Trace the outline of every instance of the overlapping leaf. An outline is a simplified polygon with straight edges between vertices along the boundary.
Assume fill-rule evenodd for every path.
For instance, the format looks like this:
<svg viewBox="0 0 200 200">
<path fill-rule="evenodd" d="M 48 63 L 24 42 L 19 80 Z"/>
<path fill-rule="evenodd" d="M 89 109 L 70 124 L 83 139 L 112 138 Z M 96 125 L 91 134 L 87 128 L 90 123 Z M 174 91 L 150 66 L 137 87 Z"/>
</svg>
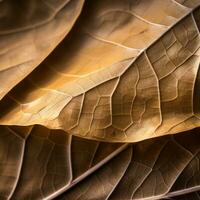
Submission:
<svg viewBox="0 0 200 200">
<path fill-rule="evenodd" d="M 84 181 L 56 199 L 63 200 L 73 199 L 76 200 L 100 199 L 115 200 L 127 200 L 131 199 L 136 200 L 142 200 L 149 199 L 153 200 L 173 197 L 178 199 L 178 196 L 192 192 L 194 189 L 198 190 L 200 182 L 199 169 L 199 155 L 200 147 L 199 138 L 200 140 L 199 130 L 194 130 L 194 131 L 186 133 L 182 135 L 174 136 L 167 136 L 138 143 L 132 145 L 120 155 L 121 159 L 124 157 L 129 156 L 130 161 L 122 177 L 118 176 L 119 180 L 115 186 L 111 187 L 110 183 L 113 177 L 110 174 L 115 174 L 114 172 L 110 173 L 107 171 L 112 162 L 116 162 L 114 159 Z M 119 162 L 116 166 L 123 165 L 123 162 Z M 114 175 L 115 180 L 117 175 Z M 116 168 L 112 168 L 113 171 Z"/>
<path fill-rule="evenodd" d="M 109 1 L 98 1 L 94 4 L 89 1 L 86 12 L 71 34 L 40 67 L 23 81 L 14 90 L 10 92 L 1 104 L 1 116 L 0 123 L 4 125 L 26 125 L 41 124 L 54 129 L 62 129 L 69 133 L 83 137 L 108 141 L 133 142 L 157 136 L 180 132 L 200 126 L 199 113 L 199 97 L 197 92 L 199 83 L 199 47 L 200 43 L 199 30 L 199 8 L 192 10 L 171 0 L 163 1 L 159 0 L 153 1 L 118 1 L 114 2 Z"/>
<path fill-rule="evenodd" d="M 125 148 L 126 144 L 108 144 L 95 141 L 89 141 L 70 136 L 62 131 L 53 131 L 39 126 L 31 127 L 6 127 L 2 126 L 0 130 L 1 135 L 0 156 L 0 199 L 14 199 L 18 200 L 29 199 L 35 199 L 51 198 L 55 196 L 87 176 Z M 120 176 L 121 170 L 120 166 L 116 167 L 116 172 Z M 126 165 L 126 158 L 121 158 L 125 161 L 124 165 Z M 120 162 L 120 158 L 117 158 L 118 162 Z"/>
<path fill-rule="evenodd" d="M 71 29 L 81 11 L 84 1 L 82 0 L 57 0 L 59 1 L 46 0 L 42 1 L 38 0 L 28 0 L 30 1 L 22 0 L 18 1 L 12 0 L 3 0 L 0 4 L 0 61 L 0 99 L 18 83 L 38 66 L 66 35 Z"/>
<path fill-rule="evenodd" d="M 111 199 L 115 200 L 142 199 L 159 199 L 179 196 L 193 191 L 199 189 L 200 179 L 199 173 L 200 139 L 199 129 L 175 136 L 167 136 L 149 140 L 127 146 L 126 144 L 105 143 L 101 142 L 87 140 L 68 135 L 62 131 L 54 131 L 38 126 L 25 128 L 13 127 L 1 127 L 2 142 L 1 147 L 2 154 L 0 157 L 1 168 L 0 172 L 1 182 L 0 187 L 1 199 L 53 199 L 53 198 L 74 200 L 79 199 L 85 200 L 94 199 Z"/>
<path fill-rule="evenodd" d="M 166 199 L 181 200 L 190 199 L 199 200 L 200 182 L 199 164 L 200 154 L 200 141 L 199 128 L 193 129 L 200 126 L 200 92 L 199 56 L 200 38 L 200 0 L 96 0 L 87 0 L 84 5 L 84 0 L 58 0 L 28 1 L 22 0 L 17 3 L 13 0 L 3 0 L 0 4 L 0 44 L 1 48 L 0 73 L 0 148 L 0 200 L 39 200 L 46 199 L 69 200 L 147 200 Z M 183 132 L 174 136 L 168 134 Z M 25 12 L 21 13 L 22 7 Z"/>
</svg>

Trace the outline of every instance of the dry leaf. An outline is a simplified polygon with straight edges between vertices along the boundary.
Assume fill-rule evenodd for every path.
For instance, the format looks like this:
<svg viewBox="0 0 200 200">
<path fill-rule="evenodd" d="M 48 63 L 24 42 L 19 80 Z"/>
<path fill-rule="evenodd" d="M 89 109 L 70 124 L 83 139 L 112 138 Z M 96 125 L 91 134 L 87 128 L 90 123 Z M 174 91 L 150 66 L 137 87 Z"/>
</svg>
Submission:
<svg viewBox="0 0 200 200">
<path fill-rule="evenodd" d="M 69 136 L 65 132 L 57 130 L 53 131 L 40 126 L 28 127 L 7 127 L 1 126 L 1 151 L 0 162 L 2 166 L 2 170 L 0 170 L 0 198 L 17 200 L 20 199 L 52 199 L 56 197 L 63 200 L 80 200 L 105 199 L 114 200 L 135 199 L 133 200 L 157 199 L 174 197 L 199 190 L 200 180 L 199 170 L 200 148 L 200 142 L 199 128 L 183 134 L 161 137 L 129 145 L 125 144 L 107 143 L 87 140 L 73 136 Z"/>
<path fill-rule="evenodd" d="M 28 199 L 42 199 L 47 198 L 49 199 L 76 184 L 87 176 L 92 173 L 127 147 L 126 144 L 103 143 L 103 142 L 85 140 L 74 136 L 68 136 L 65 132 L 57 130 L 53 131 L 40 126 L 28 127 L 11 127 L 1 126 L 0 129 L 1 134 L 0 137 L 0 199 L 14 199 L 19 200 Z M 118 162 L 124 161 L 124 171 L 128 163 L 127 156 L 120 158 L 120 156 L 117 158 Z M 122 176 L 121 167 L 116 166 L 115 173 Z"/>
<path fill-rule="evenodd" d="M 84 0 L 56 0 L 58 1 L 46 0 L 42 1 L 36 0 L 28 0 L 30 1 L 22 0 L 18 1 L 12 0 L 3 0 L 0 4 L 0 50 L 1 48 L 0 59 L 0 99 L 16 85 L 37 67 L 48 55 L 67 34 L 71 29 L 81 11 Z"/>
<path fill-rule="evenodd" d="M 71 199 L 75 200 L 82 199 L 80 200 L 96 199 L 119 200 L 127 200 L 131 199 L 136 200 L 156 200 L 173 198 L 199 190 L 200 179 L 199 170 L 200 146 L 199 141 L 199 130 L 195 130 L 187 133 L 174 136 L 167 136 L 137 143 L 132 145 L 126 150 L 119 154 L 120 159 L 128 157 L 130 160 L 127 168 L 123 172 L 124 162 L 115 160 L 115 158 L 92 175 L 76 186 L 56 199 L 63 200 Z M 118 183 L 115 185 L 110 184 L 117 175 L 112 171 L 116 168 L 112 166 L 122 166 L 123 177 L 118 176 Z"/>
<path fill-rule="evenodd" d="M 87 138 L 107 141 L 134 142 L 154 137 L 183 131 L 200 126 L 199 113 L 199 95 L 197 91 L 199 83 L 199 48 L 200 44 L 199 29 L 199 8 L 191 9 L 171 0 L 137 1 L 116 1 L 114 5 L 112 0 L 102 1 L 98 0 L 95 4 L 89 1 L 86 11 L 75 28 L 62 43 L 40 66 L 15 88 L 9 93 L 0 106 L 1 117 L 0 121 L 1 125 L 28 125 L 41 124 L 53 129 L 62 129 L 71 134 Z"/>
<path fill-rule="evenodd" d="M 200 171 L 199 167 L 200 153 L 200 95 L 199 91 L 200 85 L 199 63 L 200 59 L 200 0 L 56 0 L 31 0 L 27 1 L 1 0 L 0 5 L 0 45 L 1 49 L 0 64 L 0 200 L 132 200 L 191 200 L 200 200 Z"/>
</svg>

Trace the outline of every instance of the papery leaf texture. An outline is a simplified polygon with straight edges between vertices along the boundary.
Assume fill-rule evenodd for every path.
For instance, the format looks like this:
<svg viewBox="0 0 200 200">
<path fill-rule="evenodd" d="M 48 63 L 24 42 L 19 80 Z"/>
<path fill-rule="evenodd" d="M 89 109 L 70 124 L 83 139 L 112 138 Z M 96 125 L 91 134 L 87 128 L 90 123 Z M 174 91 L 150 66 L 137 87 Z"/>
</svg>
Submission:
<svg viewBox="0 0 200 200">
<path fill-rule="evenodd" d="M 36 0 L 28 0 L 30 1 L 22 0 L 18 1 L 14 0 L 6 0 L 1 2 L 0 7 L 0 51 L 1 49 L 0 58 L 1 62 L 0 63 L 0 99 L 2 99 L 5 95 L 8 92 L 18 83 L 38 66 L 67 34 L 71 29 L 81 11 L 83 0 L 61 0 L 57 1 L 47 0 L 42 1 Z"/>
<path fill-rule="evenodd" d="M 0 0 L 0 146 L 0 200 L 160 200 L 200 200 L 200 41 L 200 0 L 38 0 Z"/>
</svg>

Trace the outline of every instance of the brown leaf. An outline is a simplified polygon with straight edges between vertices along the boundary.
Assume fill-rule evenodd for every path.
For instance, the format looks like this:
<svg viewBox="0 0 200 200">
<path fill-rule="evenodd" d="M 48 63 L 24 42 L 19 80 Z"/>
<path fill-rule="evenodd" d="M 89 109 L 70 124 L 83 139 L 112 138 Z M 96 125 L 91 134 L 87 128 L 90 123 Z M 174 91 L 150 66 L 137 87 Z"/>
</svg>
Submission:
<svg viewBox="0 0 200 200">
<path fill-rule="evenodd" d="M 111 200 L 155 200 L 175 198 L 179 199 L 182 196 L 199 189 L 200 181 L 199 171 L 200 141 L 199 129 L 185 133 L 172 136 L 166 136 L 141 142 L 132 145 L 126 150 L 120 154 L 120 159 L 113 165 L 118 166 L 123 166 L 122 158 L 127 156 L 127 154 L 131 152 L 131 160 L 125 170 L 125 172 L 122 177 L 118 175 L 119 180 L 117 184 L 112 187 L 112 189 L 108 190 L 110 181 L 111 183 L 113 179 L 116 179 L 117 174 L 113 171 L 115 167 L 112 168 L 112 172 L 107 171 L 110 165 L 112 166 L 112 162 L 115 162 L 114 159 L 100 168 L 98 171 L 90 176 L 70 190 L 58 197 L 59 200 L 66 200 L 70 199 L 77 200 L 91 200 L 93 199 L 98 200 L 102 199 Z"/>
<path fill-rule="evenodd" d="M 199 81 L 199 47 L 200 43 L 199 30 L 199 8 L 192 10 L 172 0 L 161 1 L 161 0 L 133 2 L 127 1 L 116 1 L 114 5 L 111 0 L 103 1 L 89 2 L 81 19 L 72 32 L 43 64 L 9 93 L 0 106 L 1 115 L 0 124 L 5 125 L 27 125 L 40 124 L 52 129 L 62 129 L 71 134 L 87 138 L 106 141 L 129 142 L 134 142 L 154 137 L 188 130 L 200 126 L 199 113 L 199 96 L 197 92 Z"/>
<path fill-rule="evenodd" d="M 132 199 L 137 200 L 169 198 L 177 198 L 182 195 L 186 195 L 198 189 L 200 184 L 199 168 L 200 150 L 200 140 L 199 129 L 176 135 L 156 138 L 129 145 L 124 144 L 106 143 L 95 141 L 91 141 L 67 135 L 65 132 L 58 130 L 53 131 L 40 126 L 28 127 L 9 127 L 1 126 L 1 136 L 0 177 L 0 199 L 52 199 L 57 196 L 60 199 L 75 200 L 79 199 L 83 200 L 102 199 L 117 200 Z"/>
<path fill-rule="evenodd" d="M 3 0 L 0 4 L 0 50 L 1 48 L 0 57 L 0 98 L 1 99 L 18 83 L 36 68 L 68 33 L 71 29 L 81 11 L 84 0 L 56 0 L 58 1 L 46 0 L 42 1 L 38 0 L 28 0 L 30 1 L 22 0 L 18 1 L 12 0 Z"/>
<path fill-rule="evenodd" d="M 35 200 L 38 199 L 51 198 L 59 194 L 64 190 L 68 189 L 96 170 L 124 149 L 128 145 L 124 144 L 112 144 L 85 140 L 74 136 L 72 137 L 62 131 L 56 130 L 53 131 L 40 126 L 28 127 L 12 127 L 0 126 L 0 134 L 1 132 L 0 145 L 0 199 L 31 199 Z M 116 166 L 116 173 L 120 174 L 126 168 Z M 128 157 L 122 157 L 124 161 L 122 166 L 126 165 Z M 117 176 L 113 184 L 118 180 Z M 120 161 L 120 156 L 116 159 Z"/>
<path fill-rule="evenodd" d="M 31 0 L 27 1 L 1 0 L 0 5 L 0 45 L 1 49 L 0 64 L 0 200 L 44 200 L 152 200 L 164 199 L 179 200 L 199 200 L 200 188 L 199 162 L 200 158 L 200 111 L 200 95 L 199 91 L 200 83 L 199 65 L 200 45 L 200 0 L 87 0 L 84 4 L 84 0 Z"/>
</svg>

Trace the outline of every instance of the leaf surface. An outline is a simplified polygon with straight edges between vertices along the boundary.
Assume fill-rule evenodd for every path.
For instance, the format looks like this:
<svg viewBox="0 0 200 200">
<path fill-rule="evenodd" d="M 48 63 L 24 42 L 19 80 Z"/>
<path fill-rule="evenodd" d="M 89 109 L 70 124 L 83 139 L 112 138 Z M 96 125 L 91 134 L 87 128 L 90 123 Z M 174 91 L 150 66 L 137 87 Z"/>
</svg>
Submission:
<svg viewBox="0 0 200 200">
<path fill-rule="evenodd" d="M 51 199 L 62 192 L 80 181 L 100 167 L 109 160 L 120 153 L 128 145 L 122 144 L 106 143 L 86 140 L 72 136 L 67 135 L 64 131 L 55 130 L 53 131 L 40 126 L 28 127 L 11 127 L 1 126 L 0 129 L 1 136 L 0 141 L 1 142 L 0 149 L 0 199 L 11 199 L 15 200 L 24 199 Z M 130 152 L 127 156 L 117 157 L 118 163 L 121 157 L 123 161 L 122 166 L 116 167 L 115 173 L 119 175 L 127 168 L 123 166 L 128 164 Z M 118 179 L 118 175 L 114 181 L 113 179 L 113 185 Z"/>
<path fill-rule="evenodd" d="M 69 199 L 80 200 L 102 199 L 111 200 L 151 200 L 176 198 L 178 199 L 188 195 L 195 190 L 198 190 L 200 184 L 199 167 L 199 153 L 200 149 L 199 136 L 199 130 L 195 130 L 186 133 L 173 136 L 166 136 L 137 143 L 132 145 L 124 152 L 124 157 L 126 151 L 131 151 L 131 160 L 123 175 L 118 182 L 112 189 L 113 190 L 105 191 L 108 187 L 108 182 L 112 181 L 112 177 L 110 174 L 115 174 L 114 171 L 105 177 L 109 177 L 109 181 L 101 174 L 105 174 L 107 170 L 106 166 L 110 164 L 106 164 L 95 173 L 70 190 L 58 197 L 57 200 L 65 200 Z M 121 162 L 115 166 L 118 166 L 122 164 Z M 190 194 L 195 196 L 196 194 Z M 91 195 L 97 195 L 94 197 Z M 117 175 L 113 177 L 116 178 Z"/>
<path fill-rule="evenodd" d="M 200 175 L 199 171 L 200 149 L 200 96 L 199 92 L 200 84 L 199 62 L 200 50 L 200 0 L 85 0 L 34 0 L 26 1 L 2 0 L 0 4 L 0 43 L 1 50 L 0 59 L 0 200 L 156 200 L 160 199 L 167 200 L 199 200 L 200 190 Z"/>
<path fill-rule="evenodd" d="M 40 126 L 28 127 L 7 127 L 1 126 L 1 133 L 3 136 L 1 140 L 1 152 L 4 153 L 0 158 L 0 162 L 3 170 L 0 170 L 1 183 L 0 188 L 2 199 L 52 199 L 57 196 L 57 199 L 81 199 L 86 200 L 97 199 L 109 199 L 113 200 L 124 199 L 139 199 L 143 200 L 148 199 L 181 198 L 181 196 L 186 195 L 198 190 L 200 184 L 199 167 L 200 146 L 199 137 L 199 129 L 195 129 L 191 131 L 173 136 L 166 136 L 148 140 L 129 145 L 123 144 L 107 143 L 87 140 L 73 136 L 69 136 L 65 132 L 58 130 L 53 131 Z M 5 188 L 5 184 L 10 187 Z"/>
<path fill-rule="evenodd" d="M 42 1 L 38 0 L 28 0 L 30 1 L 22 0 L 18 1 L 12 0 L 3 0 L 0 4 L 0 61 L 0 100 L 16 85 L 37 67 L 52 51 L 64 37 L 68 34 L 80 13 L 84 2 L 83 0 L 57 0 L 59 1 L 46 0 Z"/>
<path fill-rule="evenodd" d="M 135 142 L 154 137 L 183 131 L 200 126 L 199 113 L 199 95 L 197 91 L 199 87 L 199 48 L 200 44 L 199 29 L 199 8 L 193 9 L 171 0 L 162 1 L 158 0 L 134 2 L 130 1 L 118 1 L 114 4 L 109 0 L 107 1 L 98 1 L 94 4 L 89 1 L 85 13 L 69 37 L 50 55 L 48 59 L 7 95 L 0 105 L 1 116 L 0 121 L 1 125 L 29 125 L 40 124 L 52 129 L 62 129 L 71 134 L 95 140 L 123 142 Z"/>
</svg>

